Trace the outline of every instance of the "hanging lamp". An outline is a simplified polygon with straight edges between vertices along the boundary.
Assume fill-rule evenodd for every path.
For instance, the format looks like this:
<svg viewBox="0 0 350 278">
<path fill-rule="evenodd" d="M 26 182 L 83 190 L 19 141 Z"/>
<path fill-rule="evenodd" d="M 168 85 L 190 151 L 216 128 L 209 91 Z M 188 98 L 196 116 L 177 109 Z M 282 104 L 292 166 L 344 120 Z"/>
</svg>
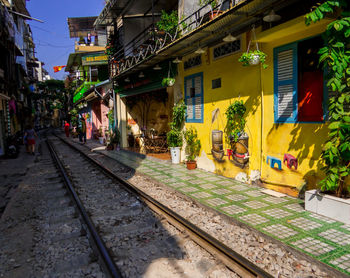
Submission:
<svg viewBox="0 0 350 278">
<path fill-rule="evenodd" d="M 172 62 L 176 64 L 178 64 L 182 62 L 177 56 L 176 59 L 175 58 Z"/>
<path fill-rule="evenodd" d="M 232 42 L 237 40 L 238 39 L 230 34 L 229 34 L 223 38 L 223 41 L 226 42 Z"/>
<path fill-rule="evenodd" d="M 138 76 L 140 78 L 141 78 L 145 77 L 142 71 L 141 71 Z"/>
<path fill-rule="evenodd" d="M 272 9 L 269 14 L 263 17 L 263 21 L 268 22 L 275 22 L 280 20 L 281 18 L 281 16 L 276 14 L 274 10 Z"/>
<path fill-rule="evenodd" d="M 157 65 L 153 67 L 153 70 L 161 70 L 162 68 L 158 65 L 160 64 L 155 64 Z"/>
</svg>

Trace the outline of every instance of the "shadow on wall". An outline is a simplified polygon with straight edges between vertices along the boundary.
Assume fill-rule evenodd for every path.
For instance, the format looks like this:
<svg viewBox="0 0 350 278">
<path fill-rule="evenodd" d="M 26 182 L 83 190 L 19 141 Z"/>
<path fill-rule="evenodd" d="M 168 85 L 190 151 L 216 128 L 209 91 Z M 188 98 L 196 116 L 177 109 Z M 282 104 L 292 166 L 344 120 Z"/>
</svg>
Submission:
<svg viewBox="0 0 350 278">
<path fill-rule="evenodd" d="M 286 124 L 274 124 L 267 135 L 267 144 L 276 144 L 275 138 L 281 137 L 282 134 L 289 134 L 291 137 L 291 141 L 289 142 L 287 152 L 295 153 L 299 164 L 308 163 L 308 168 L 315 168 L 305 173 L 303 177 L 307 184 L 308 189 L 310 188 L 314 188 L 318 185 L 319 181 L 323 179 L 324 175 L 323 171 L 321 169 L 323 166 L 320 158 L 323 144 L 326 140 L 328 131 L 327 127 L 322 124 L 312 124 L 306 123 Z"/>
</svg>

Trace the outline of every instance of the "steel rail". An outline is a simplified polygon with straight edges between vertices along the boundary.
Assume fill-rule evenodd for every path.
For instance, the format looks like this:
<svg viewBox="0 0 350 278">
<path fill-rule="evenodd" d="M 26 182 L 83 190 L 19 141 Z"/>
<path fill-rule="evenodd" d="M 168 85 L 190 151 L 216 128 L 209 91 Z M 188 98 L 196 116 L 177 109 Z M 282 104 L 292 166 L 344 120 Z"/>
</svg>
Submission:
<svg viewBox="0 0 350 278">
<path fill-rule="evenodd" d="M 115 264 L 113 259 L 100 236 L 99 235 L 93 223 L 85 209 L 72 184 L 62 163 L 59 158 L 56 151 L 52 145 L 47 138 L 46 142 L 52 157 L 58 167 L 60 172 L 64 179 L 64 181 L 70 192 L 76 204 L 85 223 L 86 224 L 95 244 L 96 244 L 97 248 L 100 253 L 102 259 L 111 277 L 116 278 L 121 278 L 122 276 L 119 270 Z"/>
<path fill-rule="evenodd" d="M 78 152 L 88 160 L 99 167 L 102 171 L 122 185 L 130 192 L 135 194 L 154 211 L 163 216 L 172 224 L 181 230 L 185 229 L 190 237 L 198 244 L 208 251 L 210 253 L 214 254 L 221 259 L 222 262 L 228 267 L 242 277 L 256 277 L 273 278 L 273 276 L 227 246 L 216 239 L 181 216 L 156 200 L 127 181 L 118 176 L 111 170 L 106 167 L 80 150 L 71 143 L 66 141 L 59 136 L 55 135 L 66 144 Z"/>
</svg>

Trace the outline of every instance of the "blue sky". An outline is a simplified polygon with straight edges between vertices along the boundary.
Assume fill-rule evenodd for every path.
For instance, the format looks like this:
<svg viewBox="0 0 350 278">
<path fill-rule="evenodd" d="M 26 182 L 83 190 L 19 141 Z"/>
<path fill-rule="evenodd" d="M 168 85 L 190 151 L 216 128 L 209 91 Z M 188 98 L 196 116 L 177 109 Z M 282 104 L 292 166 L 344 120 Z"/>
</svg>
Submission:
<svg viewBox="0 0 350 278">
<path fill-rule="evenodd" d="M 58 73 L 53 73 L 53 66 L 66 65 L 69 54 L 70 53 L 74 52 L 74 39 L 69 38 L 67 18 L 71 17 L 98 16 L 104 7 L 104 0 L 27 0 L 27 8 L 32 17 L 45 21 L 42 23 L 31 20 L 26 21 L 30 24 L 33 34 L 34 42 L 36 45 L 36 57 L 45 63 L 44 67 L 54 79 L 63 79 L 66 74 L 63 70 Z"/>
</svg>

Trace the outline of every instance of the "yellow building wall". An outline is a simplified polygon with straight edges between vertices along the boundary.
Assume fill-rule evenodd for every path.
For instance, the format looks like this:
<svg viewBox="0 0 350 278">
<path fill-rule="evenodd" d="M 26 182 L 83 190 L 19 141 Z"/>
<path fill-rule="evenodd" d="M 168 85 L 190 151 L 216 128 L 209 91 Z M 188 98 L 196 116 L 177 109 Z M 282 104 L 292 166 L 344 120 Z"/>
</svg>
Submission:
<svg viewBox="0 0 350 278">
<path fill-rule="evenodd" d="M 265 186 L 296 196 L 306 181 L 309 188 L 316 187 L 316 183 L 322 178 L 320 157 L 322 145 L 326 139 L 328 130 L 325 123 L 288 123 L 278 124 L 274 123 L 274 110 L 273 49 L 280 46 L 320 34 L 324 31 L 328 21 L 322 21 L 309 27 L 305 26 L 301 17 L 261 33 L 257 30 L 257 36 L 259 43 L 259 48 L 268 55 L 266 63 L 270 66 L 265 70 L 258 66 L 243 67 L 238 60 L 242 53 L 240 52 L 216 60 L 212 59 L 212 47 L 202 57 L 202 65 L 185 71 L 181 63 L 178 68 L 179 79 L 183 83 L 185 77 L 203 71 L 204 108 L 204 123 L 186 123 L 186 127 L 192 126 L 196 128 L 202 145 L 202 154 L 198 159 L 199 167 L 230 177 L 234 177 L 240 172 L 250 174 L 253 169 L 261 172 L 261 179 L 265 182 Z M 248 167 L 242 169 L 236 166 L 225 155 L 223 163 L 216 161 L 211 154 L 211 130 L 218 129 L 223 131 L 226 123 L 225 112 L 230 103 L 242 99 L 246 107 L 247 122 L 245 131 L 249 136 L 249 149 L 250 157 Z M 298 159 L 298 170 L 290 169 L 283 163 L 283 157 L 285 153 L 291 154 Z M 272 156 L 282 160 L 282 170 L 270 167 L 266 162 L 266 156 Z M 212 89 L 212 79 L 221 78 L 221 88 Z M 220 111 L 219 116 L 213 124 L 211 123 L 212 113 L 217 107 Z M 247 49 L 246 34 L 241 34 L 242 51 Z M 225 154 L 229 145 L 224 143 Z M 188 55 L 183 60 L 189 59 Z M 181 88 L 184 92 L 184 84 Z M 263 95 L 263 103 L 260 102 Z M 263 124 L 263 132 L 260 131 Z M 263 107 L 263 118 L 261 115 Z"/>
</svg>

